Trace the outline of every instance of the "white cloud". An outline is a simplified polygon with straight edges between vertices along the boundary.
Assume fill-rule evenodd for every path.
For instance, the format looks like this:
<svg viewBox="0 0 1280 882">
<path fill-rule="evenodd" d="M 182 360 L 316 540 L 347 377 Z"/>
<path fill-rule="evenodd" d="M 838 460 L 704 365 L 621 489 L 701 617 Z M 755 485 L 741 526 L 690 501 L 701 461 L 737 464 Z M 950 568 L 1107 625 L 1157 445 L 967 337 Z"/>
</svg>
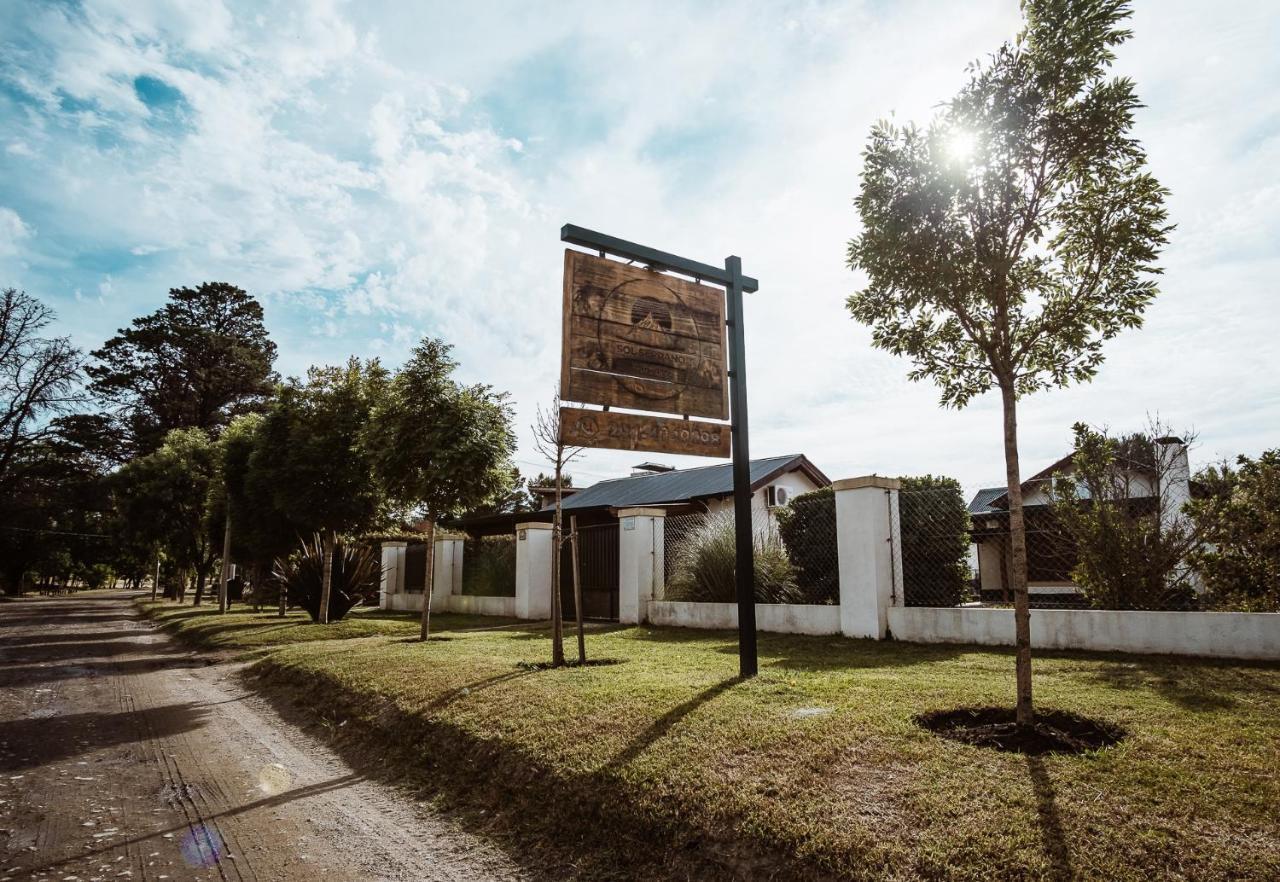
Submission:
<svg viewBox="0 0 1280 882">
<path fill-rule="evenodd" d="M 0 255 L 35 252 L 48 270 L 49 296 L 100 283 L 100 267 L 72 275 L 82 254 L 129 254 L 135 262 L 110 268 L 111 295 L 96 314 L 67 317 L 91 346 L 177 285 L 223 277 L 264 295 L 287 373 L 355 351 L 398 362 L 421 332 L 455 342 L 465 375 L 514 392 L 525 450 L 535 403 L 548 397 L 559 369 L 560 224 L 575 222 L 713 262 L 737 252 L 763 287 L 749 299 L 747 321 L 754 449 L 759 455 L 802 450 L 833 474 L 945 472 L 977 484 L 1001 475 L 998 409 L 987 399 L 962 412 L 939 411 L 932 388 L 906 383 L 907 364 L 870 348 L 868 332 L 849 321 L 842 300 L 860 282 L 843 264 L 864 139 L 877 117 L 923 120 L 964 81 L 964 66 L 1018 30 L 1017 0 L 980 0 L 960 12 L 933 4 L 798 3 L 599 8 L 585 3 L 526 11 L 505 3 L 421 4 L 386 12 L 359 5 L 300 3 L 267 6 L 116 1 L 90 3 L 83 13 L 34 5 L 1 36 L 22 47 L 0 71 L 33 105 L 5 119 L 8 137 L 0 186 L 0 200 L 40 220 L 40 241 L 12 209 L 0 209 Z M 1142 331 L 1118 338 L 1096 383 L 1029 399 L 1023 410 L 1024 461 L 1033 469 L 1059 455 L 1077 418 L 1131 428 L 1150 410 L 1201 427 L 1204 455 L 1274 446 L 1280 407 L 1268 376 L 1276 359 L 1273 244 L 1280 230 L 1274 169 L 1279 159 L 1278 16 L 1263 3 L 1221 18 L 1188 1 L 1138 7 L 1134 41 L 1119 52 L 1147 104 L 1138 125 L 1179 226 L 1165 258 L 1164 292 Z M 138 76 L 154 77 L 181 92 L 186 114 L 166 127 L 132 87 Z M 579 471 L 597 475 L 616 471 L 634 456 L 594 451 Z"/>
<path fill-rule="evenodd" d="M 23 243 L 34 235 L 32 228 L 12 209 L 0 205 L 0 257 L 12 257 L 18 255 Z"/>
</svg>

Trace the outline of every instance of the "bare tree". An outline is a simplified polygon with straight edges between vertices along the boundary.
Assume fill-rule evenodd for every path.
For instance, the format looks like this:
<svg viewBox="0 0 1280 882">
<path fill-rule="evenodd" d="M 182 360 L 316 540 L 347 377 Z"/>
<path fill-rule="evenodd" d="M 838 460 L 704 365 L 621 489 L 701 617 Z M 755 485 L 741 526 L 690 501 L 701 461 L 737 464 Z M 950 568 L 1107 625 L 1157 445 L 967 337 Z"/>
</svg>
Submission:
<svg viewBox="0 0 1280 882">
<path fill-rule="evenodd" d="M 41 332 L 55 320 L 55 313 L 39 301 L 22 292 L 9 288 L 0 292 L 0 493 L 11 492 L 32 450 L 52 436 L 54 430 L 48 417 L 64 411 L 82 400 L 79 382 L 82 365 L 81 353 L 64 337 L 44 337 Z"/>
<path fill-rule="evenodd" d="M 560 595 L 560 565 L 562 542 L 562 523 L 563 475 L 565 466 L 583 453 L 585 448 L 567 446 L 564 442 L 560 417 L 561 397 L 557 387 L 549 408 L 538 407 L 536 419 L 532 427 L 536 448 L 554 466 L 555 505 L 553 519 L 552 594 L 553 666 L 561 666 L 565 663 L 563 643 L 563 616 Z M 575 608 L 580 662 L 585 661 L 585 645 L 580 587 L 575 579 Z"/>
</svg>

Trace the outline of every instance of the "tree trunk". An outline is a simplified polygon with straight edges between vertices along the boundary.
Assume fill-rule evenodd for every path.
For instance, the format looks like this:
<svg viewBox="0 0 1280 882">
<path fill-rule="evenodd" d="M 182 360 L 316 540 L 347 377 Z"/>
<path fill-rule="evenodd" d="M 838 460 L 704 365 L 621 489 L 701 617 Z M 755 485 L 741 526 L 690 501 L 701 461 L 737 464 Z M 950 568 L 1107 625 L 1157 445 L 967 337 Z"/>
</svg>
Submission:
<svg viewBox="0 0 1280 882">
<path fill-rule="evenodd" d="M 430 610 L 433 596 L 434 580 L 435 517 L 432 515 L 427 517 L 425 573 L 425 580 L 421 618 L 420 641 L 428 641 L 430 633 Z"/>
<path fill-rule="evenodd" d="M 286 616 L 288 603 L 287 592 L 287 586 L 283 581 L 277 580 L 278 592 L 278 615 L 281 619 Z"/>
<path fill-rule="evenodd" d="M 573 577 L 577 635 L 578 657 L 579 664 L 585 664 L 586 660 L 583 615 L 583 606 L 580 576 L 577 519 L 576 515 L 571 517 L 571 542 Z"/>
<path fill-rule="evenodd" d="M 556 494 L 553 521 L 553 539 L 551 602 L 553 650 L 552 666 L 557 668 L 565 664 L 563 640 L 563 620 L 560 590 L 561 564 L 562 483 L 562 466 L 558 452 L 555 473 L 555 484 Z"/>
<path fill-rule="evenodd" d="M 1001 383 L 1010 536 L 1012 585 L 1014 596 L 1017 701 L 1016 720 L 1018 725 L 1029 725 L 1033 720 L 1029 601 L 1027 581 L 1027 552 L 1017 436 L 1016 397 L 1013 379 Z"/>
<path fill-rule="evenodd" d="M 158 555 L 156 559 L 155 574 L 152 586 L 151 597 L 151 601 L 154 602 L 157 600 L 157 596 L 161 570 L 161 562 Z"/>
<path fill-rule="evenodd" d="M 230 557 L 232 532 L 232 525 L 230 509 L 228 504 L 225 520 L 224 536 L 219 591 L 219 614 L 226 614 L 228 607 L 228 582 L 230 570 Z"/>
<path fill-rule="evenodd" d="M 196 590 L 194 602 L 194 606 L 201 606 L 204 593 L 207 583 L 208 575 L 203 564 L 197 567 L 196 578 Z"/>
<path fill-rule="evenodd" d="M 322 582 L 318 620 L 320 624 L 329 624 L 329 605 L 332 585 L 333 563 L 333 553 L 336 542 L 335 530 L 327 530 L 322 543 L 323 547 Z"/>
</svg>

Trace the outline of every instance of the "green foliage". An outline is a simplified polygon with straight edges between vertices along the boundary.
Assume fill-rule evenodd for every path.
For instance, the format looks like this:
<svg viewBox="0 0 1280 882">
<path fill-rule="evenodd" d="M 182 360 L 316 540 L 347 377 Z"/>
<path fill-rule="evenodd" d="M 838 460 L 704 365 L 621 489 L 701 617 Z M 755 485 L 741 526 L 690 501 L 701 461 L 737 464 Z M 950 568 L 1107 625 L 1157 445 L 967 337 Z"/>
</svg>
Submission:
<svg viewBox="0 0 1280 882">
<path fill-rule="evenodd" d="M 510 457 L 515 445 L 511 410 L 504 393 L 499 393 L 484 385 L 462 386 L 452 378 L 457 365 L 449 355 L 450 346 L 428 337 L 419 344 L 379 398 L 368 423 L 368 448 L 378 479 L 394 501 L 421 510 L 433 521 L 493 502 L 511 492 L 511 470 Z"/>
<path fill-rule="evenodd" d="M 822 599 L 815 602 L 836 603 L 839 597 L 839 577 L 835 504 L 834 491 L 830 486 L 796 496 L 785 506 L 776 511 L 780 535 L 794 570 L 797 583 L 802 586 L 808 597 Z"/>
<path fill-rule="evenodd" d="M 376 404 L 387 394 L 387 373 L 375 359 L 364 363 L 352 357 L 344 366 L 311 367 L 305 382 L 293 380 L 281 388 L 256 431 L 247 464 L 246 495 L 266 501 L 286 518 L 297 532 L 362 530 L 371 526 L 385 509 L 385 501 L 373 477 L 373 460 L 363 436 Z"/>
<path fill-rule="evenodd" d="M 1053 514 L 1075 547 L 1076 562 L 1070 573 L 1073 581 L 1085 594 L 1090 606 L 1103 609 L 1188 609 L 1197 606 L 1187 556 L 1198 543 L 1198 536 L 1189 519 L 1163 510 L 1162 500 L 1152 492 L 1166 480 L 1168 470 L 1150 436 L 1140 433 L 1117 438 L 1077 422 L 1072 473 L 1056 478 L 1049 492 Z"/>
<path fill-rule="evenodd" d="M 971 599 L 969 555 L 971 525 L 961 485 L 952 477 L 925 475 L 900 478 L 899 509 L 904 604 L 908 606 L 954 606 Z"/>
<path fill-rule="evenodd" d="M 665 587 L 665 598 L 669 600 L 703 602 L 733 602 L 736 598 L 734 570 L 736 559 L 734 517 L 730 511 L 711 514 L 688 535 L 677 550 L 672 576 Z M 756 603 L 789 603 L 832 602 L 828 599 L 810 601 L 796 583 L 795 575 L 780 537 L 773 530 L 761 530 L 754 535 L 755 597 Z"/>
<path fill-rule="evenodd" d="M 206 577 L 216 555 L 216 541 L 210 534 L 206 517 L 208 500 L 218 472 L 218 447 L 204 430 L 194 429 L 173 429 L 154 452 L 133 460 L 117 472 L 112 481 L 117 509 L 122 517 L 125 532 L 139 543 L 161 547 L 167 558 L 180 567 L 195 570 L 201 578 Z"/>
<path fill-rule="evenodd" d="M 997 384 L 1021 394 L 1091 378 L 1102 360 L 1102 343 L 1126 328 L 1139 327 L 1144 309 L 1156 294 L 1157 254 L 1167 238 L 1166 190 L 1145 170 L 1145 151 L 1130 134 L 1138 101 L 1130 79 L 1108 77 L 1114 49 L 1131 35 L 1118 25 L 1130 15 L 1128 3 L 1117 0 L 1028 0 L 1023 34 L 971 68 L 971 79 L 926 129 L 880 122 L 871 131 L 857 204 L 864 231 L 849 244 L 848 264 L 867 275 L 867 286 L 847 299 L 852 316 L 872 327 L 874 345 L 913 360 L 912 380 L 931 379 L 941 388 L 943 404 L 958 407 Z"/>
<path fill-rule="evenodd" d="M 952 606 L 969 599 L 969 518 L 960 484 L 952 478 L 928 476 L 902 477 L 899 508 L 905 605 Z M 811 602 L 838 602 L 839 578 L 834 489 L 827 487 L 798 496 L 777 512 L 780 533 L 800 585 Z"/>
<path fill-rule="evenodd" d="M 171 429 L 192 427 L 216 433 L 236 415 L 259 407 L 273 392 L 276 346 L 267 337 L 261 304 L 244 290 L 226 283 L 212 282 L 193 288 L 171 288 L 167 304 L 155 312 L 138 318 L 92 354 L 97 361 L 87 369 L 92 380 L 91 391 L 111 408 L 120 428 L 117 441 L 123 452 L 142 455 L 155 449 Z"/>
<path fill-rule="evenodd" d="M 1256 459 L 1239 456 L 1235 468 L 1225 465 L 1209 468 L 1197 475 L 1197 481 L 1205 490 L 1205 496 L 1194 500 L 1187 508 L 1205 543 L 1192 556 L 1209 592 L 1208 602 L 1215 608 L 1280 612 L 1280 452 L 1280 448 L 1264 452 Z"/>
<path fill-rule="evenodd" d="M 509 535 L 468 539 L 465 544 L 461 593 L 466 595 L 506 597 L 515 596 L 516 548 L 514 536 Z"/>
<path fill-rule="evenodd" d="M 354 606 L 377 595 L 381 573 L 380 555 L 369 546 L 339 543 L 334 549 L 328 622 L 338 622 Z M 311 543 L 303 541 L 299 550 L 295 554 L 277 560 L 273 569 L 273 578 L 277 585 L 284 585 L 290 603 L 300 606 L 308 613 L 313 622 L 318 622 L 321 600 L 324 554 L 322 537 L 315 535 Z"/>
<path fill-rule="evenodd" d="M 265 420 L 263 414 L 247 414 L 233 419 L 218 441 L 220 473 L 214 489 L 209 517 L 215 531 L 222 524 L 229 499 L 233 524 L 232 539 L 232 559 L 263 571 L 269 570 L 274 559 L 287 553 L 297 541 L 298 532 L 283 511 L 277 507 L 269 482 L 270 476 L 255 473 L 251 468 L 252 456 Z"/>
</svg>

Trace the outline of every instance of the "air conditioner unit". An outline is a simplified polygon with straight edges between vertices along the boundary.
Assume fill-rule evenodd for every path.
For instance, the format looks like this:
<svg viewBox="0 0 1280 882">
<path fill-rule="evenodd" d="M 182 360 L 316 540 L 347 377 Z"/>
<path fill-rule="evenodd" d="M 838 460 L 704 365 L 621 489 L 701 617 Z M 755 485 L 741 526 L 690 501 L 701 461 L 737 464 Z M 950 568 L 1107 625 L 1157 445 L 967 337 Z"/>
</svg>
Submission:
<svg viewBox="0 0 1280 882">
<path fill-rule="evenodd" d="M 789 500 L 789 492 L 787 488 L 775 485 L 770 485 L 767 489 L 767 504 L 769 508 L 785 506 Z"/>
</svg>

